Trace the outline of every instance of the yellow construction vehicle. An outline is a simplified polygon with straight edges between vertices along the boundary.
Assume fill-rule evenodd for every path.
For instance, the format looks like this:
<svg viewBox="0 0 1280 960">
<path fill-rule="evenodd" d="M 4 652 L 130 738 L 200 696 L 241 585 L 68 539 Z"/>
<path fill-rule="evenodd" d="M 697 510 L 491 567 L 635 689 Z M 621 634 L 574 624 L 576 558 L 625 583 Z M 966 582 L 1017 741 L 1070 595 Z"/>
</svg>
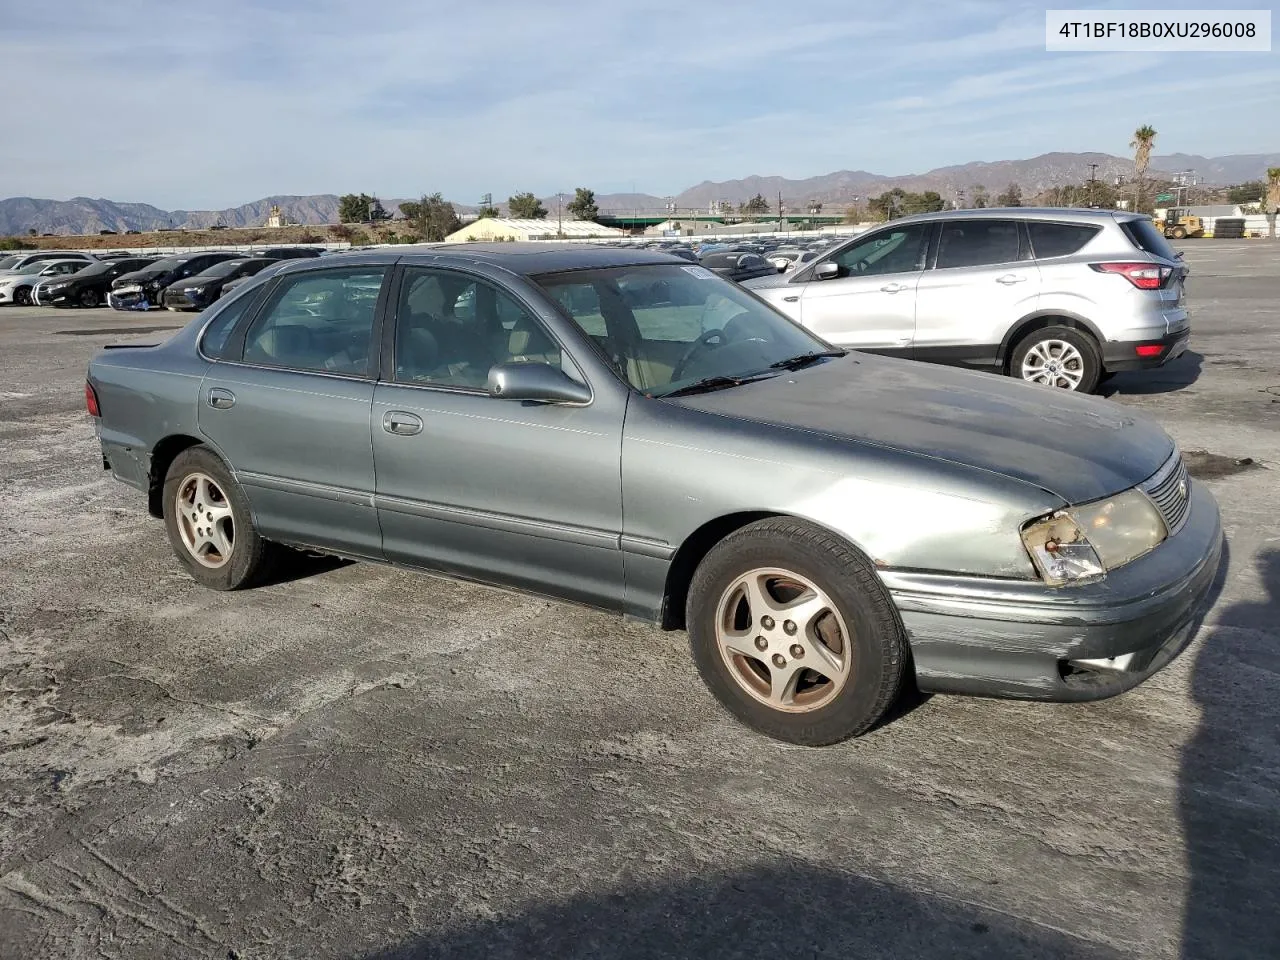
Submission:
<svg viewBox="0 0 1280 960">
<path fill-rule="evenodd" d="M 1154 225 L 1163 233 L 1166 238 L 1178 239 L 1204 237 L 1204 226 L 1202 220 L 1199 216 L 1191 215 L 1181 208 L 1170 208 L 1166 211 L 1164 219 L 1154 217 Z"/>
</svg>

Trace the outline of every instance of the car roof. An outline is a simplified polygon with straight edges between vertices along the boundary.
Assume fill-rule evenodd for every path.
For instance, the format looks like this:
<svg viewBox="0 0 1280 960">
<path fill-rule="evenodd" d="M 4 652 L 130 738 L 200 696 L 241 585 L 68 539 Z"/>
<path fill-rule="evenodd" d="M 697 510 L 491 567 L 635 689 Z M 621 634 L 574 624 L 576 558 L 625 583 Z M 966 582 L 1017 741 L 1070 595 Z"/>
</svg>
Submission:
<svg viewBox="0 0 1280 960">
<path fill-rule="evenodd" d="M 688 266 L 688 261 L 672 254 L 643 249 L 563 243 L 513 242 L 443 244 L 356 251 L 336 256 L 283 261 L 279 274 L 318 269 L 327 269 L 346 264 L 384 264 L 397 263 L 424 265 L 474 264 L 481 263 L 496 265 L 518 275 L 529 276 L 566 271 L 652 264 L 672 264 Z"/>
<path fill-rule="evenodd" d="M 1007 207 L 1003 208 L 958 209 L 911 215 L 895 219 L 894 223 L 931 221 L 941 219 L 1015 219 L 1069 221 L 1088 223 L 1121 220 L 1142 219 L 1143 215 L 1121 210 L 1084 208 L 1066 208 Z"/>
</svg>

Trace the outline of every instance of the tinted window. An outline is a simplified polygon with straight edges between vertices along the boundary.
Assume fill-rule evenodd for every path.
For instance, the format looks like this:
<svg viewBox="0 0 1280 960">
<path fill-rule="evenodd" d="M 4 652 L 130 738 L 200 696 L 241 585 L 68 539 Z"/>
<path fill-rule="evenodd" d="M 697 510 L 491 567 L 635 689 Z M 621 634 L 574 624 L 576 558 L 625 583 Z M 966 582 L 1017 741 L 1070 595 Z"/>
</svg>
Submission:
<svg viewBox="0 0 1280 960">
<path fill-rule="evenodd" d="M 1076 253 L 1099 231 L 1100 227 L 1091 225 L 1028 221 L 1027 226 L 1034 256 L 1039 259 L 1065 256 Z"/>
<path fill-rule="evenodd" d="M 835 255 L 832 259 L 840 268 L 839 277 L 871 276 L 907 272 L 923 269 L 931 224 L 910 224 L 902 227 L 877 232 L 874 236 L 863 239 Z"/>
<path fill-rule="evenodd" d="M 1141 219 L 1121 222 L 1122 229 L 1137 248 L 1159 257 L 1171 260 L 1176 260 L 1178 255 L 1176 250 L 1170 245 L 1150 220 Z"/>
<path fill-rule="evenodd" d="M 11 269 L 15 265 L 19 262 L 19 256 L 11 255 L 0 259 L 0 271 Z"/>
<path fill-rule="evenodd" d="M 372 332 L 377 297 L 386 272 L 384 267 L 359 267 L 350 269 L 309 272 L 286 277 L 247 333 L 243 357 L 246 362 L 352 375 L 363 375 L 368 372 Z"/>
<path fill-rule="evenodd" d="M 254 293 L 231 300 L 206 327 L 201 342 L 201 348 L 206 356 L 217 359 L 232 359 L 225 354 L 231 332 L 236 324 L 258 298 Z"/>
<path fill-rule="evenodd" d="M 1013 262 L 1020 259 L 1019 229 L 1017 221 L 997 220 L 976 220 L 972 221 L 943 221 L 936 264 L 936 269 L 990 265 Z"/>
<path fill-rule="evenodd" d="M 410 268 L 405 273 L 398 306 L 395 345 L 395 377 L 400 381 L 483 389 L 491 366 L 508 362 L 538 362 L 560 367 L 562 360 L 559 347 L 540 323 L 510 295 L 492 284 L 449 272 Z"/>
</svg>

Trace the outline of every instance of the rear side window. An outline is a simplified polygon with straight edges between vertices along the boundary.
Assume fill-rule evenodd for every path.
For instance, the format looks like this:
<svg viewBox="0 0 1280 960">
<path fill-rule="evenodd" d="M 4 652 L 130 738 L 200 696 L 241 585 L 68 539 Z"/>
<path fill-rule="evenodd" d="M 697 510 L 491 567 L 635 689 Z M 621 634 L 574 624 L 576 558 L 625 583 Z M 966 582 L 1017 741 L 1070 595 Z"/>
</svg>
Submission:
<svg viewBox="0 0 1280 960">
<path fill-rule="evenodd" d="M 1020 234 L 1016 220 L 994 220 L 948 221 L 943 223 L 939 244 L 939 251 L 936 264 L 937 269 L 991 265 L 1018 261 L 1022 258 L 1020 248 Z"/>
<path fill-rule="evenodd" d="M 1176 250 L 1170 245 L 1150 220 L 1144 219 L 1121 221 L 1120 226 L 1136 248 L 1159 257 L 1170 260 L 1176 260 L 1178 255 Z"/>
<path fill-rule="evenodd" d="M 216 315 L 205 329 L 201 343 L 201 348 L 204 354 L 213 359 L 239 359 L 227 356 L 226 351 L 231 332 L 240 319 L 258 298 L 258 294 L 249 294 L 235 299 Z"/>
<path fill-rule="evenodd" d="M 1028 221 L 1027 225 L 1034 256 L 1039 259 L 1067 256 L 1076 253 L 1099 232 L 1100 227 L 1093 225 L 1032 221 Z"/>
</svg>

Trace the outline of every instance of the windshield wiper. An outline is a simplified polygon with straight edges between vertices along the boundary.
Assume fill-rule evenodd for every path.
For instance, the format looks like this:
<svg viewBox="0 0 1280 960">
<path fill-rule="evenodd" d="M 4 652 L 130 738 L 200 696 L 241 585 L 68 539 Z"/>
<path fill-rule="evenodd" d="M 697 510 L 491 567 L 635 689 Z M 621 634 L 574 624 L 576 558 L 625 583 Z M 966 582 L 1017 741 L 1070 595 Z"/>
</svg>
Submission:
<svg viewBox="0 0 1280 960">
<path fill-rule="evenodd" d="M 656 396 L 663 398 L 709 392 L 739 385 L 758 380 L 770 378 L 777 375 L 772 373 L 759 373 L 739 376 L 718 375 L 705 378 Z"/>
<path fill-rule="evenodd" d="M 834 350 L 810 352 L 770 364 L 770 369 L 785 369 L 796 370 L 814 363 L 823 358 L 842 357 L 846 355 L 847 351 L 835 349 Z"/>
</svg>

